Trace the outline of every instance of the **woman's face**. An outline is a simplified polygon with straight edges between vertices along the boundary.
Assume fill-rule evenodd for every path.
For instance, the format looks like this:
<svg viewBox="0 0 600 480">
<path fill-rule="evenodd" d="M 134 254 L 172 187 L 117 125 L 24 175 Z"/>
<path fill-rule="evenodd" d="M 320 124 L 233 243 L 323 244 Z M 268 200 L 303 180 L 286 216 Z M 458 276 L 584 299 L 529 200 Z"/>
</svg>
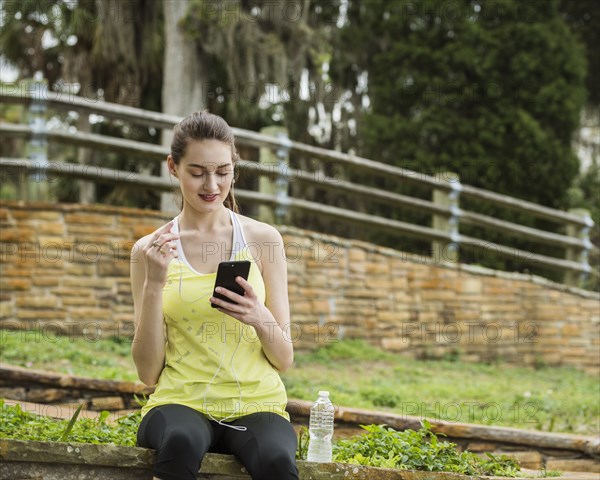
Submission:
<svg viewBox="0 0 600 480">
<path fill-rule="evenodd" d="M 230 190 L 233 178 L 233 167 L 231 147 L 227 144 L 216 140 L 191 141 L 185 150 L 185 154 L 177 165 L 169 158 L 170 167 L 174 168 L 180 181 L 180 185 L 185 204 L 189 204 L 193 209 L 203 212 L 215 211 L 222 206 Z"/>
</svg>

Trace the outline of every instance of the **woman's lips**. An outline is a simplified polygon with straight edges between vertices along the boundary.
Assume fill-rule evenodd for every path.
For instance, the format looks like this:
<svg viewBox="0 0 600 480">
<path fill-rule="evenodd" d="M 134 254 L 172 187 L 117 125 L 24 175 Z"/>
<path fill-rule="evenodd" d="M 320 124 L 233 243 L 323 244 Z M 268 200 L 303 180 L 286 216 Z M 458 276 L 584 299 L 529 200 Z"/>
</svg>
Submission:
<svg viewBox="0 0 600 480">
<path fill-rule="evenodd" d="M 217 194 L 213 194 L 211 195 L 199 195 L 203 200 L 207 202 L 211 202 L 216 201 L 219 197 L 219 195 Z"/>
</svg>

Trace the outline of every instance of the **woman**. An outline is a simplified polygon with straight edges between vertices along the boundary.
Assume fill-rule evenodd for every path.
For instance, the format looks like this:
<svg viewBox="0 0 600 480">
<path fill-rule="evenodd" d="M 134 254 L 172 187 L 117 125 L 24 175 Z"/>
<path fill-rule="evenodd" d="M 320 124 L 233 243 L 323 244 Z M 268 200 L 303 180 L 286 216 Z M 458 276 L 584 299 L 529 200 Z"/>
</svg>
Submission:
<svg viewBox="0 0 600 480">
<path fill-rule="evenodd" d="M 278 374 L 289 368 L 293 360 L 293 347 L 288 335 L 290 318 L 288 299 L 286 263 L 281 235 L 272 227 L 238 214 L 233 189 L 237 156 L 232 130 L 223 119 L 207 112 L 195 112 L 175 126 L 173 140 L 167 162 L 170 173 L 179 179 L 183 202 L 182 212 L 170 222 L 137 242 L 132 251 L 131 280 L 134 303 L 135 336 L 131 350 L 141 382 L 157 387 L 142 410 L 142 420 L 138 432 L 138 446 L 156 449 L 155 480 L 194 480 L 205 452 L 230 453 L 239 458 L 254 479 L 298 479 L 295 457 L 297 439 L 285 408 L 287 400 L 284 386 Z M 245 292 L 242 297 L 229 290 L 219 292 L 238 304 L 212 297 L 217 268 L 220 261 L 247 260 L 252 261 L 248 280 L 235 278 Z"/>
</svg>

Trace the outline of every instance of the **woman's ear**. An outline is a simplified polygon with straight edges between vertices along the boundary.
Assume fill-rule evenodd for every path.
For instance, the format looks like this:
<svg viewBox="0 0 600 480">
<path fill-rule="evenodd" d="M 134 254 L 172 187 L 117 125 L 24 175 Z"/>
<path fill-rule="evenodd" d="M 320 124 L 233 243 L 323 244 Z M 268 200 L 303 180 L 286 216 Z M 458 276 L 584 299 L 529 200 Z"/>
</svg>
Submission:
<svg viewBox="0 0 600 480">
<path fill-rule="evenodd" d="M 169 154 L 167 158 L 167 164 L 169 172 L 170 173 L 174 176 L 177 177 L 177 172 L 175 163 L 171 155 Z"/>
</svg>

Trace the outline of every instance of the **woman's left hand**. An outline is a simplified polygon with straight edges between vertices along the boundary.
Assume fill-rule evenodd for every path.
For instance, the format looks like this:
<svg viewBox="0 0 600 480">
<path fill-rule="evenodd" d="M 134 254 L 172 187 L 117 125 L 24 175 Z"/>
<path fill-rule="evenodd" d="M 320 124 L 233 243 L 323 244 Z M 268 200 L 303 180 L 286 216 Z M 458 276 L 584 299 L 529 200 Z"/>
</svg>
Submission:
<svg viewBox="0 0 600 480">
<path fill-rule="evenodd" d="M 237 305 L 214 297 L 210 297 L 210 302 L 218 305 L 218 310 L 229 315 L 246 324 L 254 327 L 258 330 L 264 329 L 268 322 L 274 322 L 274 318 L 264 304 L 259 300 L 252 287 L 243 277 L 239 276 L 235 280 L 245 291 L 245 295 L 239 295 L 232 291 L 222 287 L 218 287 L 216 291 L 226 297 L 237 303 Z"/>
</svg>

